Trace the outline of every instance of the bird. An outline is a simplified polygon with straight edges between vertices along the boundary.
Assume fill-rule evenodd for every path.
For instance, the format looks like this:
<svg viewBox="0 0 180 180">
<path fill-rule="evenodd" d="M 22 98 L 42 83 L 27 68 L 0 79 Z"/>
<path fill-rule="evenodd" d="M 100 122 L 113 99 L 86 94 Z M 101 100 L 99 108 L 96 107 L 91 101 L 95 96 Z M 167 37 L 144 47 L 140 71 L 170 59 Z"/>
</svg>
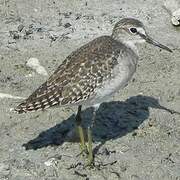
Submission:
<svg viewBox="0 0 180 180">
<path fill-rule="evenodd" d="M 14 109 L 18 114 L 46 109 L 53 106 L 64 107 L 76 106 L 78 109 L 75 120 L 79 136 L 81 151 L 86 153 L 88 156 L 88 163 L 89 165 L 93 164 L 94 160 L 92 145 L 92 126 L 96 116 L 96 113 L 101 103 L 108 101 L 113 95 L 126 86 L 131 79 L 136 70 L 139 56 L 138 55 L 138 50 L 136 44 L 146 42 L 163 49 L 169 52 L 173 52 L 171 49 L 155 40 L 149 36 L 144 25 L 140 20 L 132 18 L 122 18 L 115 24 L 111 35 L 104 35 L 96 38 L 87 43 L 74 51 L 68 56 L 64 60 L 50 77 L 26 99 L 16 107 Z M 87 145 L 85 140 L 81 114 L 82 110 L 82 107 L 93 107 L 93 112 L 92 121 L 87 130 L 87 136 L 88 140 Z"/>
</svg>

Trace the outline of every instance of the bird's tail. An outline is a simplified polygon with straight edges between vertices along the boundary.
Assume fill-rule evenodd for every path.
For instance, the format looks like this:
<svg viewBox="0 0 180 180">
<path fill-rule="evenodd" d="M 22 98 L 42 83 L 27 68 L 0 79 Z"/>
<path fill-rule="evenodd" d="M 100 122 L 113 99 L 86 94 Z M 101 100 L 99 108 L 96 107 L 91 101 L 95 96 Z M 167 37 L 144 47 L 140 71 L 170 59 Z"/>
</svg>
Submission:
<svg viewBox="0 0 180 180">
<path fill-rule="evenodd" d="M 13 109 L 13 111 L 19 114 L 25 113 L 28 112 L 32 112 L 46 109 L 52 106 L 54 106 L 58 104 L 59 104 L 59 97 L 52 95 L 51 96 L 47 95 L 42 95 L 44 96 L 37 97 L 33 99 L 32 100 L 31 96 L 23 102 L 18 105 L 18 106 Z"/>
<path fill-rule="evenodd" d="M 13 109 L 12 110 L 12 111 L 17 113 L 20 114 L 30 112 L 36 111 L 41 109 L 40 106 L 39 106 L 34 103 L 32 103 L 22 102 L 22 103 L 18 105 L 18 106 Z"/>
<path fill-rule="evenodd" d="M 12 110 L 20 114 L 28 112 L 38 111 L 39 110 L 43 110 L 52 106 L 54 106 L 61 103 L 61 89 L 58 87 L 50 85 L 52 86 L 48 86 L 47 83 L 47 82 L 46 82 L 43 84 L 33 93 L 25 100 L 21 103 L 15 108 Z"/>
</svg>

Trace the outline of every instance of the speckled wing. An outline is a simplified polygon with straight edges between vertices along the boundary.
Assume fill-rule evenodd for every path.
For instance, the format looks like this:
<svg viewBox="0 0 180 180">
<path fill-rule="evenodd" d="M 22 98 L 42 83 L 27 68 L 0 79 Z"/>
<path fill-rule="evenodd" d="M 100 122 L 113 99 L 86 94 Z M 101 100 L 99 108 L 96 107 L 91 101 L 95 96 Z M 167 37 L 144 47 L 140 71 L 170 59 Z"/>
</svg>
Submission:
<svg viewBox="0 0 180 180">
<path fill-rule="evenodd" d="M 58 68 L 50 77 L 46 82 L 41 85 L 38 89 L 23 102 L 14 109 L 19 113 L 23 113 L 29 111 L 42 110 L 52 106 L 59 105 L 63 106 L 73 104 L 79 104 L 84 101 L 90 98 L 94 95 L 96 89 L 100 87 L 105 80 L 111 77 L 111 73 L 113 66 L 117 64 L 117 59 L 121 50 L 123 52 L 123 48 L 120 49 L 119 42 L 115 41 L 109 36 L 102 36 L 92 41 L 78 49 L 69 55 Z"/>
</svg>

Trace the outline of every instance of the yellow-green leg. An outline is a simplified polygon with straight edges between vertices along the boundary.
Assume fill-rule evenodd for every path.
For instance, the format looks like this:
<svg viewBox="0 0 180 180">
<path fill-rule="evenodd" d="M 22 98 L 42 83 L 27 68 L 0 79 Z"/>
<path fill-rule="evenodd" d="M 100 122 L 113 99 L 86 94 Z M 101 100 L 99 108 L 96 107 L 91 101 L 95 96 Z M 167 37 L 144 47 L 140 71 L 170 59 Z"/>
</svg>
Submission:
<svg viewBox="0 0 180 180">
<path fill-rule="evenodd" d="M 87 149 L 85 143 L 84 135 L 82 126 L 78 126 L 77 129 L 78 127 L 78 131 L 80 139 L 80 147 L 82 151 L 85 151 Z"/>
<path fill-rule="evenodd" d="M 78 111 L 76 117 L 76 122 L 79 135 L 80 139 L 80 145 L 82 152 L 86 152 L 87 153 L 88 151 L 88 166 L 93 164 L 94 158 L 93 154 L 92 141 L 92 134 L 91 130 L 93 126 L 95 121 L 96 111 L 97 110 L 99 106 L 95 107 L 93 112 L 92 123 L 88 128 L 88 147 L 86 146 L 83 130 L 81 123 L 82 122 L 81 115 L 81 110 L 82 106 L 80 106 L 82 105 L 78 106 Z"/>
<path fill-rule="evenodd" d="M 76 117 L 76 121 L 77 129 L 79 134 L 80 140 L 80 147 L 82 152 L 86 152 L 87 151 L 87 147 L 86 147 L 84 135 L 83 130 L 81 123 L 82 122 L 81 115 L 81 110 L 82 106 L 80 106 L 82 105 L 78 106 L 78 111 Z"/>
<path fill-rule="evenodd" d="M 99 105 L 98 105 L 94 107 L 93 111 L 92 122 L 90 126 L 88 128 L 88 165 L 93 165 L 94 159 L 93 153 L 92 142 L 93 141 L 92 138 L 92 131 L 91 130 L 94 125 L 96 116 L 96 111 L 99 107 Z"/>
</svg>

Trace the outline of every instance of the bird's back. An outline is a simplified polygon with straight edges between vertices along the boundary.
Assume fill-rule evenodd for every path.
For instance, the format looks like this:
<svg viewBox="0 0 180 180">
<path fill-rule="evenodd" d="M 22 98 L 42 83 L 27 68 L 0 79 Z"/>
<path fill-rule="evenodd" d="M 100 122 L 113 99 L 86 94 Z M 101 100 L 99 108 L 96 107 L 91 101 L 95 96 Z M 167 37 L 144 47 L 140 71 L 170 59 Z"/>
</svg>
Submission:
<svg viewBox="0 0 180 180">
<path fill-rule="evenodd" d="M 84 102 L 94 96 L 97 91 L 106 81 L 111 79 L 113 70 L 118 64 L 121 60 L 125 62 L 130 60 L 130 61 L 135 62 L 137 58 L 133 51 L 124 45 L 108 36 L 102 36 L 95 39 L 83 46 L 78 49 L 70 54 L 50 77 L 45 83 L 44 83 L 23 102 L 16 107 L 15 109 L 18 113 L 22 113 L 30 111 L 40 110 L 45 109 L 52 106 L 59 105 L 64 106 L 69 105 L 80 104 Z M 130 65 L 127 63 L 128 67 Z"/>
</svg>

